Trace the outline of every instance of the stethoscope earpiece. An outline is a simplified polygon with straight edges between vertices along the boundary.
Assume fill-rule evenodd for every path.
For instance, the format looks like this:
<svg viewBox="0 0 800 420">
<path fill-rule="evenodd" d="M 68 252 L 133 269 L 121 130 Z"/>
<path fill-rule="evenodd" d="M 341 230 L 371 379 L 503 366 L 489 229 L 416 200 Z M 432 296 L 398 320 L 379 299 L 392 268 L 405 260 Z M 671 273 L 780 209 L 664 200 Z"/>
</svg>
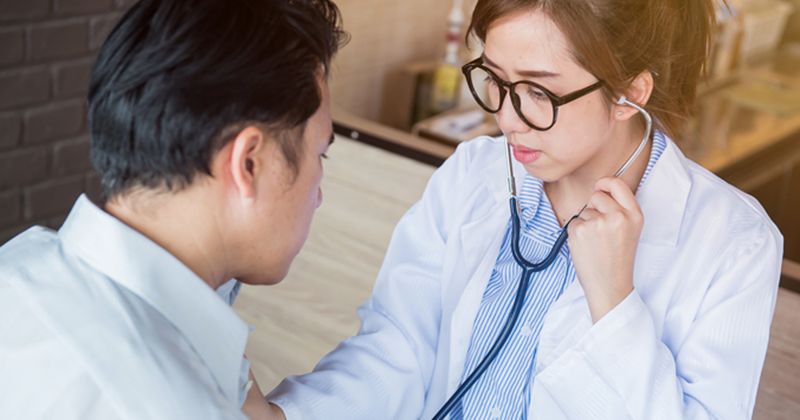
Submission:
<svg viewBox="0 0 800 420">
<path fill-rule="evenodd" d="M 653 126 L 653 119 L 649 112 L 639 105 L 630 101 L 623 94 L 617 99 L 616 104 L 622 106 L 628 106 L 637 110 L 645 120 L 646 123 L 645 134 L 636 150 L 634 152 L 618 171 L 614 175 L 614 177 L 619 177 L 627 171 L 634 161 L 644 149 L 652 134 Z"/>
</svg>

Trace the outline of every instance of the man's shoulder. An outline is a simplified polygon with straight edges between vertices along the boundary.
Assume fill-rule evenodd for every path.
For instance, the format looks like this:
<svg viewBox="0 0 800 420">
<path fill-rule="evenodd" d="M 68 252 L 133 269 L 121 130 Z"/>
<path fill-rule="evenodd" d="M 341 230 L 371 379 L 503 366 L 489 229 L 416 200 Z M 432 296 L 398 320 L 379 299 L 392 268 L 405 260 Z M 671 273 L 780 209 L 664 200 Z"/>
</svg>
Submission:
<svg viewBox="0 0 800 420">
<path fill-rule="evenodd" d="M 6 243 L 0 250 L 0 303 L 5 319 L 0 321 L 0 357 L 14 361 L 12 375 L 1 374 L 12 366 L 0 367 L 0 392 L 7 391 L 4 395 L 15 395 L 40 388 L 30 381 L 67 386 L 71 391 L 62 398 L 53 396 L 52 404 L 67 401 L 78 404 L 85 399 L 87 406 L 97 405 L 98 412 L 108 412 L 108 400 L 83 398 L 97 390 L 113 397 L 114 410 L 121 412 L 139 412 L 144 417 L 172 412 L 178 400 L 183 403 L 199 396 L 209 401 L 196 405 L 209 413 L 209 419 L 225 405 L 218 394 L 214 380 L 191 345 L 169 320 L 146 301 L 69 252 L 55 232 L 40 228 L 33 228 Z M 0 403 L 0 419 L 8 413 L 33 413 L 24 406 Z M 184 390 L 171 389 L 178 382 Z M 50 375 L 60 376 L 49 381 Z"/>
<path fill-rule="evenodd" d="M 115 320 L 129 316 L 122 312 L 131 312 L 139 316 L 149 312 L 143 304 L 132 299 L 133 293 L 121 287 L 68 251 L 56 232 L 39 226 L 29 229 L 11 240 L 0 248 L 0 305 L 8 311 L 28 313 L 25 317 L 33 321 L 15 327 L 49 330 L 41 333 L 42 338 L 53 334 L 63 340 L 72 340 L 74 331 L 91 332 L 99 339 L 115 339 L 124 334 L 126 329 L 115 326 Z"/>
<path fill-rule="evenodd" d="M 0 280 L 0 307 L 4 311 L 0 324 L 0 360 L 0 396 L 0 418 L 84 418 L 88 419 L 119 418 L 119 414 L 97 384 L 79 356 L 68 347 L 58 332 L 48 327 L 28 300 L 23 298 L 8 282 Z M 37 403 L 32 405 L 31 397 L 35 394 Z M 46 392 L 49 390 L 58 390 L 58 392 Z"/>
<path fill-rule="evenodd" d="M 41 226 L 36 226 L 30 228 L 0 247 L 0 287 L 15 289 L 23 301 L 33 297 L 53 297 L 57 294 L 64 295 L 81 292 L 81 284 L 90 278 L 97 275 L 92 269 L 67 251 L 57 232 Z"/>
<path fill-rule="evenodd" d="M 81 347 L 85 345 L 85 350 L 95 349 L 93 343 L 104 342 L 106 347 L 140 345 L 156 351 L 177 352 L 183 349 L 183 339 L 169 320 L 145 300 L 72 252 L 69 245 L 62 242 L 56 232 L 45 228 L 34 227 L 16 237 L 0 248 L 0 306 L 6 311 L 13 310 L 27 313 L 27 317 L 38 319 L 42 322 L 26 323 L 27 327 L 50 330 L 40 336 L 56 335 L 68 346 Z"/>
<path fill-rule="evenodd" d="M 25 307 L 33 315 L 45 321 L 41 324 L 52 330 L 64 340 L 93 341 L 84 336 L 89 335 L 112 346 L 116 343 L 132 344 L 133 340 L 141 340 L 150 347 L 161 345 L 169 346 L 175 334 L 162 334 L 175 327 L 160 312 L 134 292 L 121 285 L 91 264 L 72 252 L 69 244 L 63 243 L 56 232 L 45 228 L 34 227 L 16 237 L 0 248 L 0 290 L 9 292 L 0 301 L 8 307 Z"/>
<path fill-rule="evenodd" d="M 0 247 L 0 269 L 5 271 L 19 268 L 31 263 L 39 263 L 44 264 L 48 263 L 45 259 L 54 257 L 53 251 L 57 251 L 60 246 L 60 242 L 56 232 L 45 227 L 39 226 L 34 226 L 16 236 Z"/>
<path fill-rule="evenodd" d="M 119 417 L 90 375 L 80 357 L 76 355 L 63 339 L 63 334 L 50 326 L 25 286 L 38 280 L 51 281 L 58 275 L 48 277 L 47 273 L 56 273 L 65 263 L 57 233 L 47 228 L 35 226 L 16 236 L 0 248 L 0 307 L 3 311 L 3 318 L 0 322 L 0 334 L 3 338 L 0 348 L 0 356 L 6 363 L 0 364 L 0 393 L 7 398 L 0 399 L 0 418 L 45 418 L 54 415 L 53 409 L 64 410 L 57 415 L 66 418 L 76 418 L 79 414 L 71 411 L 70 407 L 82 407 L 80 415 L 86 418 L 115 418 Z M 30 395 L 50 395 L 31 405 Z M 60 392 L 47 394 L 44 385 Z"/>
</svg>

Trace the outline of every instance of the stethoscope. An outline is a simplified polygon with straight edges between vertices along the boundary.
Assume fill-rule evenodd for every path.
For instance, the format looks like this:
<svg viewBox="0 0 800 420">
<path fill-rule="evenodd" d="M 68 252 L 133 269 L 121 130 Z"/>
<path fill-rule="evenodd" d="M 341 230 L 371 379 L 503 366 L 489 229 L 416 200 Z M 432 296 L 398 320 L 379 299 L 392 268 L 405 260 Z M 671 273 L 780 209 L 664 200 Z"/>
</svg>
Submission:
<svg viewBox="0 0 800 420">
<path fill-rule="evenodd" d="M 480 363 L 458 388 L 436 414 L 432 419 L 437 420 L 443 420 L 485 372 L 500 352 L 510 336 L 517 322 L 522 309 L 530 281 L 533 274 L 547 269 L 556 259 L 568 238 L 568 228 L 571 222 L 578 218 L 587 207 L 586 205 L 566 223 L 549 253 L 541 262 L 535 263 L 528 261 L 521 253 L 519 242 L 520 232 L 519 207 L 510 146 L 506 137 L 505 151 L 508 168 L 509 205 L 511 213 L 512 231 L 512 253 L 516 263 L 523 269 L 514 301 L 503 328 L 489 351 Z M 646 124 L 645 134 L 637 148 L 613 176 L 617 177 L 623 175 L 644 150 L 652 134 L 653 122 L 651 115 L 642 107 L 628 100 L 624 95 L 615 102 L 619 105 L 626 105 L 635 109 L 644 117 Z"/>
</svg>

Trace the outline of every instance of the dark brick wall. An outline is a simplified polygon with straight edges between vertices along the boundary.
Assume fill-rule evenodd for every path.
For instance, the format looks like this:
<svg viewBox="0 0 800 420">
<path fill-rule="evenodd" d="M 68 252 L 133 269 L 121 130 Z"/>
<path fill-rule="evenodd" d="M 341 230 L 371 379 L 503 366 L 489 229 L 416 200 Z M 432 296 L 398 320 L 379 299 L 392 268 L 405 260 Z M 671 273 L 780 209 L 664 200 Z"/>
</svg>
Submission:
<svg viewBox="0 0 800 420">
<path fill-rule="evenodd" d="M 58 228 L 76 198 L 85 191 L 95 195 L 98 190 L 97 177 L 92 174 L 89 158 L 89 141 L 86 118 L 86 99 L 89 77 L 96 53 L 114 24 L 134 0 L 0 0 L 0 245 L 31 225 L 38 224 Z"/>
</svg>

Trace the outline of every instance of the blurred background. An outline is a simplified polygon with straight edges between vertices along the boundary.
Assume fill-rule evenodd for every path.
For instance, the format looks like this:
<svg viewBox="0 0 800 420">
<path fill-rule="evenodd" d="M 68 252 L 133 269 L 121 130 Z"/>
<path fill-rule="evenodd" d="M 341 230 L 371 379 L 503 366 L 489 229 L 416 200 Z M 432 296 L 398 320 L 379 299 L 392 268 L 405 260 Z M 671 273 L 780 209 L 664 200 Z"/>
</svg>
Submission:
<svg viewBox="0 0 800 420">
<path fill-rule="evenodd" d="M 285 282 L 274 288 L 246 288 L 236 305 L 241 316 L 258 328 L 247 349 L 263 389 L 268 390 L 287 374 L 309 371 L 317 359 L 358 326 L 353 309 L 367 297 L 395 222 L 417 198 L 432 170 L 451 154 L 458 143 L 482 134 L 499 134 L 493 120 L 476 107 L 462 79 L 459 66 L 480 54 L 479 42 L 472 42 L 472 51 L 464 46 L 464 32 L 476 0 L 338 0 L 351 41 L 335 59 L 331 83 L 335 128 L 340 139 L 326 168 L 326 203 L 317 214 L 309 241 Z M 800 0 L 728 0 L 736 13 L 720 7 L 718 32 L 709 69 L 709 80 L 698 87 L 700 96 L 697 113 L 682 149 L 691 158 L 758 199 L 785 235 L 785 257 L 780 294 L 755 417 L 759 419 L 796 419 L 800 409 L 800 293 L 800 216 Z M 75 199 L 83 192 L 97 198 L 99 189 L 89 161 L 85 101 L 93 58 L 114 24 L 134 0 L 0 0 L 0 245 L 34 223 L 59 228 Z"/>
</svg>

